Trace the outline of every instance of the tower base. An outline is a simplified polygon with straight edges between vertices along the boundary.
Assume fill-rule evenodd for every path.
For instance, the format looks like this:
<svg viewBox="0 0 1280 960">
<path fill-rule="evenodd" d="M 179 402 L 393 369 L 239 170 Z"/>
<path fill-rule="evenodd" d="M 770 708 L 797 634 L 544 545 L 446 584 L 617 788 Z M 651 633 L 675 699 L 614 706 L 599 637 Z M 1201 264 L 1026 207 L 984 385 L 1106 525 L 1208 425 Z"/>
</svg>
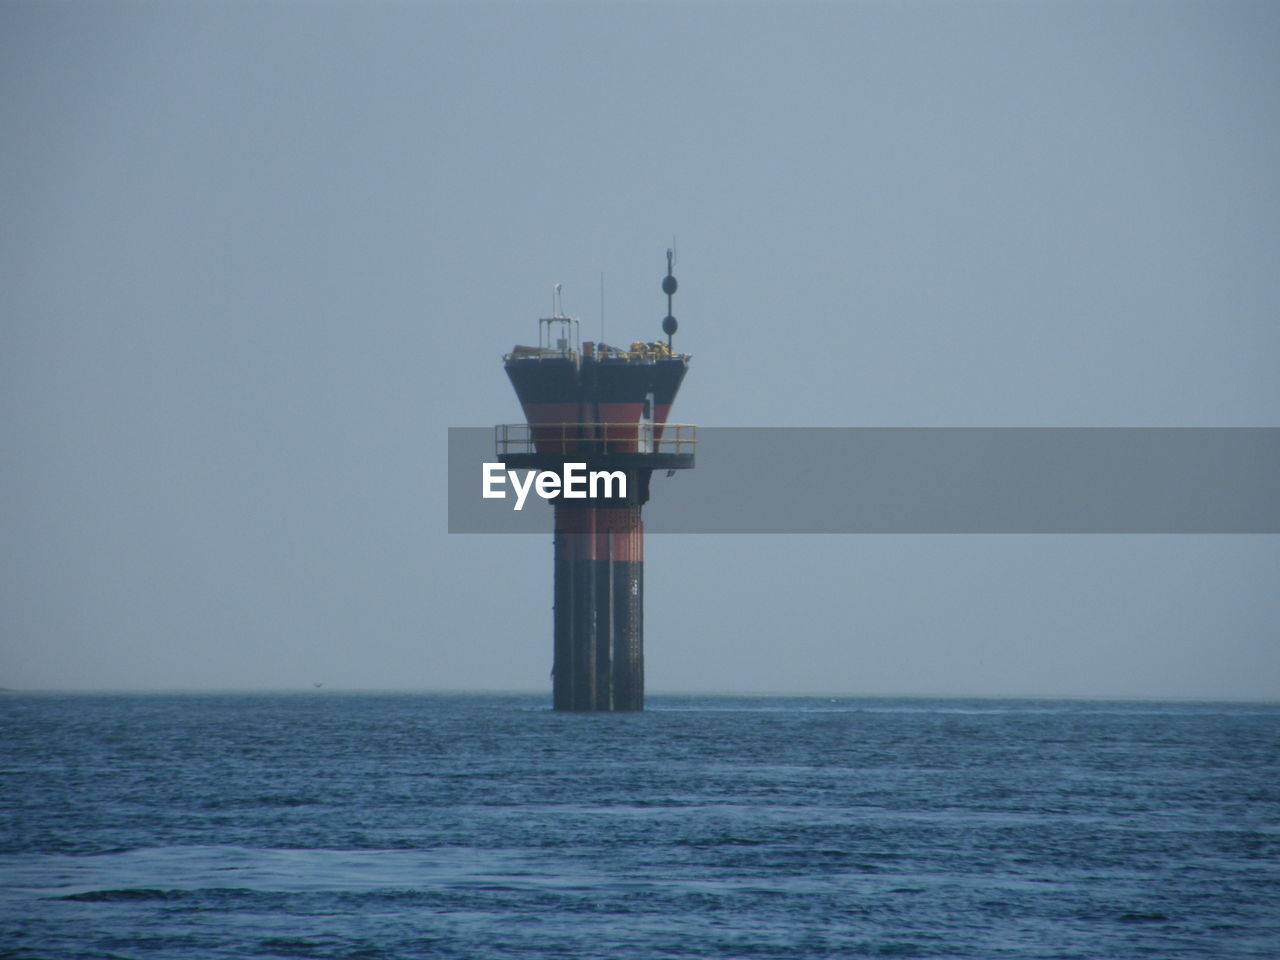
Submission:
<svg viewBox="0 0 1280 960">
<path fill-rule="evenodd" d="M 560 503 L 555 506 L 553 706 L 556 711 L 642 711 L 644 704 L 643 621 L 643 526 L 640 507 L 601 508 Z"/>
</svg>

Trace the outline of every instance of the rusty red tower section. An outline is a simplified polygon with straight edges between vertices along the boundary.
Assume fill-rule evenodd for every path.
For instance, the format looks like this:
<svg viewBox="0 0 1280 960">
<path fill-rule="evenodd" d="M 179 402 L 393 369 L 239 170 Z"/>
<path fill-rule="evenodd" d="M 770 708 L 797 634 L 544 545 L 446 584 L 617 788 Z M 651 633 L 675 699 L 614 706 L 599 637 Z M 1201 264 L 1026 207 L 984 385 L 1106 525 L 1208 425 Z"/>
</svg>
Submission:
<svg viewBox="0 0 1280 960">
<path fill-rule="evenodd" d="M 539 346 L 516 346 L 503 360 L 522 407 L 527 423 L 497 427 L 497 456 L 510 469 L 562 470 L 566 463 L 584 463 L 588 471 L 620 472 L 625 478 L 625 496 L 605 496 L 554 500 L 553 704 L 557 711 L 639 711 L 644 705 L 643 597 L 644 547 L 642 507 L 648 501 L 652 472 L 693 468 L 696 437 L 693 426 L 669 422 L 670 412 L 691 357 L 673 351 L 672 338 L 678 327 L 670 306 L 677 284 L 672 272 L 672 252 L 668 250 L 668 272 L 662 283 L 669 303 L 663 326 L 667 342 L 633 342 L 625 349 L 579 339 L 577 321 L 562 314 L 557 293 L 551 317 L 539 320 Z"/>
</svg>

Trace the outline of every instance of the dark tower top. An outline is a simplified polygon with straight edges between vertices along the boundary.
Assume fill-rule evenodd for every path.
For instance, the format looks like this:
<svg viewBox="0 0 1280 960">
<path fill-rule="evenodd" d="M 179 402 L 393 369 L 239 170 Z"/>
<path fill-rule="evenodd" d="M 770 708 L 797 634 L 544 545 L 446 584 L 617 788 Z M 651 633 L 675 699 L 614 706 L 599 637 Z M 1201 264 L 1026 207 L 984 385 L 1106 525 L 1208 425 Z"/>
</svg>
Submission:
<svg viewBox="0 0 1280 960">
<path fill-rule="evenodd" d="M 670 446 L 661 443 L 674 400 L 688 368 L 689 355 L 673 353 L 669 342 L 633 342 L 626 349 L 599 342 L 577 343 L 577 321 L 559 314 L 539 321 L 539 346 L 516 346 L 504 359 L 505 368 L 522 406 L 536 453 L 553 458 L 557 455 L 654 455 Z M 675 288 L 675 278 L 668 274 L 663 285 L 669 299 Z M 663 323 L 670 339 L 675 320 L 669 315 Z"/>
<path fill-rule="evenodd" d="M 678 326 L 670 305 L 678 284 L 672 272 L 674 252 L 667 250 L 667 274 L 661 283 L 669 305 L 662 326 L 668 341 L 632 342 L 627 349 L 591 342 L 577 343 L 578 322 L 554 310 L 554 316 L 540 320 L 538 347 L 517 346 L 504 357 L 505 368 L 520 401 L 538 454 L 652 454 L 658 451 L 675 397 L 687 370 L 690 356 L 673 352 L 672 338 Z"/>
<path fill-rule="evenodd" d="M 620 437 L 627 429 L 633 442 L 641 439 L 636 430 L 650 424 L 655 439 L 659 439 L 688 366 L 689 355 L 671 353 L 664 342 L 632 343 L 627 350 L 586 341 L 580 349 L 532 348 L 518 346 L 504 358 L 506 371 L 516 391 L 528 424 L 537 429 L 568 424 L 610 426 L 610 438 Z"/>
</svg>

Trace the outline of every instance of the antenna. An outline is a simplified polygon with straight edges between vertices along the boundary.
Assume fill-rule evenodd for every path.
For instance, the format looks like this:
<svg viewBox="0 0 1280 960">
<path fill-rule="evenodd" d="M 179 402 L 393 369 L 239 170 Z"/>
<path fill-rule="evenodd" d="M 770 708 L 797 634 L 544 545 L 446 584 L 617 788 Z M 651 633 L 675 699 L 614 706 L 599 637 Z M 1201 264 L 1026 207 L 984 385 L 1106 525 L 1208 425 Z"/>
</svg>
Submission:
<svg viewBox="0 0 1280 960">
<path fill-rule="evenodd" d="M 672 310 L 672 298 L 678 287 L 677 281 L 673 274 L 674 252 L 674 236 L 673 239 L 673 248 L 667 249 L 668 272 L 662 283 L 662 289 L 668 299 L 668 308 L 667 315 L 664 319 L 662 325 L 663 332 L 668 335 L 668 351 L 672 352 L 672 337 L 678 328 L 678 324 Z"/>
<path fill-rule="evenodd" d="M 603 342 L 604 338 L 605 301 L 604 272 L 602 270 L 600 276 L 600 341 Z"/>
</svg>

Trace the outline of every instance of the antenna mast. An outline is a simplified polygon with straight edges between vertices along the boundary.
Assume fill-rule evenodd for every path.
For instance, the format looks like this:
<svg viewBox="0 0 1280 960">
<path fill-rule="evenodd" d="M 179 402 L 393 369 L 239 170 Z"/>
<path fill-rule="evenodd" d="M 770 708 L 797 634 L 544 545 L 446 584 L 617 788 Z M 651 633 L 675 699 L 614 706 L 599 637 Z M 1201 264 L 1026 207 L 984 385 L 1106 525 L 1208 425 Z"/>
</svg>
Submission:
<svg viewBox="0 0 1280 960">
<path fill-rule="evenodd" d="M 672 352 L 672 337 L 679 327 L 672 310 L 672 298 L 678 287 L 677 281 L 673 274 L 674 249 L 667 249 L 668 272 L 662 283 L 662 288 L 668 299 L 668 310 L 661 327 L 668 337 L 668 349 Z"/>
</svg>

